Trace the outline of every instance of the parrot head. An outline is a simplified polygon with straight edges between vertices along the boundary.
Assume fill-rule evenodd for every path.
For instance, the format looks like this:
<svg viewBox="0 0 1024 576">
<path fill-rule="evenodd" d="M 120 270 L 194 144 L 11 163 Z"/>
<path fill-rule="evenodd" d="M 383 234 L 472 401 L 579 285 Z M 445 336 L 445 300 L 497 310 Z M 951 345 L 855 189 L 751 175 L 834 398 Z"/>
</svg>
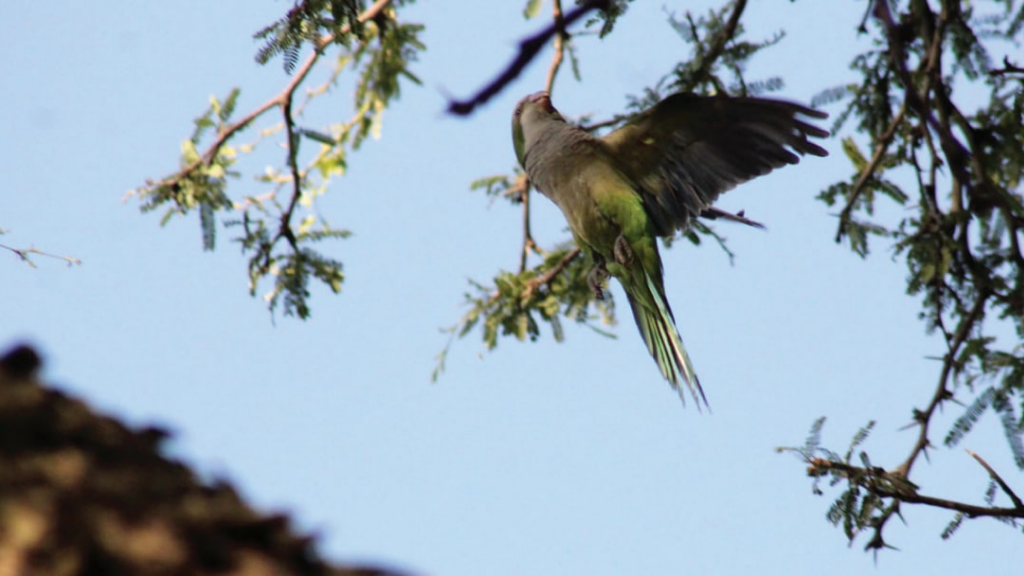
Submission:
<svg viewBox="0 0 1024 576">
<path fill-rule="evenodd" d="M 513 136 L 513 142 L 517 158 L 521 166 L 525 168 L 525 161 L 527 142 L 532 140 L 531 136 L 542 126 L 544 120 L 550 120 L 554 119 L 564 121 L 561 116 L 551 103 L 549 92 L 541 91 L 525 97 L 517 104 L 513 116 L 512 128 Z"/>
</svg>

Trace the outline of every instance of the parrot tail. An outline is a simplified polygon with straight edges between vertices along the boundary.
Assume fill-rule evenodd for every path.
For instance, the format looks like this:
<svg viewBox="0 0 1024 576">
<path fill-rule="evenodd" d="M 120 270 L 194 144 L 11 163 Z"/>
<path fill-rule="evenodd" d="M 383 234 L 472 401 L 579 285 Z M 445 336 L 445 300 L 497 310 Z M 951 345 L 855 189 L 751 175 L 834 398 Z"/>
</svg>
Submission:
<svg viewBox="0 0 1024 576">
<path fill-rule="evenodd" d="M 684 384 L 692 396 L 699 411 L 701 402 L 710 409 L 702 388 L 675 325 L 673 316 L 668 304 L 659 288 L 649 274 L 643 271 L 642 275 L 646 285 L 638 288 L 651 296 L 640 300 L 627 289 L 627 296 L 638 328 L 651 354 L 655 360 L 662 374 L 677 391 L 685 404 Z"/>
</svg>

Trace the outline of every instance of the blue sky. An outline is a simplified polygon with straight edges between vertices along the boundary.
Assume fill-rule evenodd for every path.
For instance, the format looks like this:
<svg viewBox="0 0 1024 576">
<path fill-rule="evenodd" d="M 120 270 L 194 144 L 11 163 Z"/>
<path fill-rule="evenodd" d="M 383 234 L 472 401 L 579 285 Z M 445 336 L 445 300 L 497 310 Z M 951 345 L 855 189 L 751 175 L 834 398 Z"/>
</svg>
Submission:
<svg viewBox="0 0 1024 576">
<path fill-rule="evenodd" d="M 133 423 L 156 421 L 178 432 L 172 451 L 210 477 L 228 477 L 263 509 L 292 511 L 331 559 L 383 561 L 429 574 L 734 573 L 787 574 L 1017 573 L 1009 560 L 1022 550 L 1018 532 L 988 520 L 970 522 L 948 543 L 938 535 L 952 514 L 906 506 L 907 527 L 892 522 L 886 535 L 902 552 L 884 553 L 876 564 L 823 520 L 830 499 L 812 496 L 802 463 L 772 449 L 801 443 L 813 419 L 826 414 L 825 443 L 840 450 L 869 418 L 879 422 L 868 448 L 877 463 L 890 467 L 904 458 L 917 432 L 899 430 L 931 395 L 938 373 L 939 341 L 924 335 L 916 301 L 904 295 L 904 267 L 879 243 L 868 261 L 833 243 L 836 219 L 815 197 L 824 186 L 851 173 L 836 140 L 826 142 L 831 158 L 810 160 L 729 192 L 719 205 L 767 223 L 768 232 L 719 225 L 738 257 L 732 267 L 721 250 L 680 243 L 664 254 L 668 297 L 715 414 L 683 409 L 651 361 L 629 318 L 623 315 L 614 340 L 568 325 L 566 343 L 502 341 L 495 353 L 483 353 L 478 333 L 454 344 L 445 375 L 434 385 L 428 379 L 446 337 L 437 330 L 457 320 L 468 278 L 484 281 L 517 264 L 519 210 L 468 191 L 470 180 L 512 169 L 509 116 L 517 99 L 542 87 L 547 60 L 540 60 L 508 90 L 468 120 L 444 116 L 444 94 L 469 95 L 509 60 L 518 39 L 542 24 L 522 21 L 522 3 L 422 1 L 402 15 L 425 24 L 427 51 L 414 68 L 425 86 L 406 85 L 402 100 L 385 115 L 383 138 L 367 143 L 317 208 L 334 224 L 355 234 L 324 249 L 346 264 L 342 295 L 314 290 L 312 320 L 270 319 L 262 302 L 247 295 L 244 260 L 223 233 L 215 253 L 203 253 L 196 216 L 159 226 L 157 214 L 141 215 L 124 192 L 177 167 L 179 146 L 209 98 L 241 86 L 240 112 L 278 92 L 286 79 L 278 64 L 258 67 L 250 34 L 282 14 L 289 2 L 107 2 L 89 5 L 24 3 L 0 22 L 0 123 L 5 133 L 0 145 L 0 243 L 73 255 L 84 262 L 74 269 L 40 257 L 32 270 L 9 254 L 1 259 L 0 346 L 27 339 L 43 350 L 48 380 Z M 583 83 L 563 74 L 554 103 L 567 114 L 610 114 L 688 53 L 666 22 L 666 11 L 703 10 L 704 2 L 637 2 L 608 39 L 579 38 Z M 747 77 L 785 76 L 784 97 L 807 102 L 819 90 L 855 78 L 847 68 L 864 2 L 753 2 L 745 19 L 752 40 L 786 27 L 788 39 L 755 60 Z M 936 451 L 915 469 L 914 481 L 930 494 L 979 502 L 988 477 L 960 448 Z M 988 416 L 964 444 L 1020 484 L 997 422 Z M 534 234 L 548 246 L 568 236 L 558 210 L 538 196 Z M 349 86 L 309 114 L 310 125 L 350 115 Z M 235 194 L 260 192 L 257 182 L 235 182 Z M 951 409 L 937 421 L 940 432 L 959 414 Z"/>
</svg>

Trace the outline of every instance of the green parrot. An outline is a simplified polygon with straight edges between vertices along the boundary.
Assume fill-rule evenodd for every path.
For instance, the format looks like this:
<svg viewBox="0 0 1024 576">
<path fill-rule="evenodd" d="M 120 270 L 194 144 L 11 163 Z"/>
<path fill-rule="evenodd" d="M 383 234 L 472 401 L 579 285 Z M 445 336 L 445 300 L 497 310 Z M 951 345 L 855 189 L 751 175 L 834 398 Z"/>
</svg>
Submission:
<svg viewBox="0 0 1024 576">
<path fill-rule="evenodd" d="M 743 182 L 800 160 L 795 153 L 827 156 L 827 152 L 807 137 L 825 138 L 829 133 L 799 118 L 826 118 L 828 114 L 790 102 L 758 98 L 717 96 L 707 97 L 683 93 L 671 95 L 609 134 L 599 138 L 567 122 L 552 105 L 548 92 L 537 92 L 518 102 L 513 117 L 513 140 L 517 158 L 532 184 L 560 208 L 578 245 L 595 263 L 587 281 L 596 298 L 603 299 L 602 284 L 610 273 L 622 283 L 639 330 L 660 371 L 685 402 L 684 383 L 698 407 L 708 402 L 680 337 L 664 291 L 663 274 L 656 238 L 686 230 L 694 217 L 721 218 L 760 227 L 758 223 L 711 206 L 720 194 Z"/>
</svg>

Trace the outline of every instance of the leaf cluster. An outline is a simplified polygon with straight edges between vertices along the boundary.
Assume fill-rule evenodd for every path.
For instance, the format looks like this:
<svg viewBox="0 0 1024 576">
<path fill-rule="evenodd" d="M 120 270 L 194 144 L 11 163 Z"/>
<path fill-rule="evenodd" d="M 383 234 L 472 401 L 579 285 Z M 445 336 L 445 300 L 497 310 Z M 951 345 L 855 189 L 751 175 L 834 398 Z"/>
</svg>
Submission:
<svg viewBox="0 0 1024 576">
<path fill-rule="evenodd" d="M 830 506 L 826 514 L 827 521 L 842 528 L 844 533 L 851 542 L 865 530 L 871 530 L 872 534 L 864 549 L 875 551 L 888 546 L 881 535 L 886 522 L 891 516 L 900 514 L 899 509 L 900 500 L 895 495 L 917 492 L 917 487 L 902 475 L 888 472 L 872 464 L 866 451 L 858 449 L 868 438 L 876 423 L 871 420 L 854 435 L 845 453 L 841 455 L 821 446 L 821 434 L 825 421 L 823 417 L 815 421 L 803 446 L 792 448 L 779 448 L 778 451 L 795 453 L 808 465 L 807 472 L 814 480 L 812 490 L 815 495 L 824 495 L 819 483 L 826 480 L 831 488 L 842 484 L 843 489 Z"/>
<path fill-rule="evenodd" d="M 840 207 L 836 241 L 847 240 L 854 253 L 866 258 L 871 238 L 886 240 L 894 258 L 903 258 L 907 268 L 906 292 L 921 299 L 921 317 L 928 331 L 940 334 L 944 347 L 936 393 L 926 408 L 914 410 L 914 424 L 921 432 L 906 461 L 891 472 L 871 472 L 867 479 L 854 476 L 849 459 L 830 459 L 829 474 L 840 473 L 851 482 L 829 514 L 851 528 L 875 527 L 877 536 L 868 547 L 879 548 L 883 524 L 893 515 L 887 510 L 908 499 L 892 487 L 873 484 L 897 475 L 907 478 L 917 457 L 930 448 L 929 424 L 938 407 L 953 400 L 966 407 L 944 438 L 946 446 L 956 446 L 987 412 L 998 416 L 1016 465 L 1024 470 L 1024 348 L 1018 342 L 1024 335 L 1024 203 L 1020 182 L 1024 167 L 1024 71 L 1004 56 L 1003 68 L 996 68 L 993 52 L 1020 43 L 1024 11 L 1020 2 L 913 1 L 872 3 L 869 25 L 860 32 L 870 36 L 873 45 L 850 63 L 859 80 L 821 92 L 814 101 L 819 104 L 844 104 L 835 126 L 836 132 L 848 123 L 869 140 L 869 154 L 854 136 L 843 139 L 843 149 L 853 168 L 850 177 L 826 188 L 818 197 L 829 206 Z M 950 536 L 965 518 L 979 513 L 925 501 L 960 511 L 943 536 Z M 875 508 L 868 516 L 853 516 L 855 502 L 862 509 L 866 502 Z M 892 504 L 885 506 L 871 500 L 892 493 Z M 1018 338 L 1004 336 L 1010 326 Z M 1005 520 L 1013 514 L 990 514 Z"/>
<path fill-rule="evenodd" d="M 541 323 L 547 323 L 556 342 L 564 340 L 562 317 L 588 327 L 601 334 L 614 337 L 602 327 L 614 325 L 614 299 L 607 291 L 603 300 L 596 300 L 587 284 L 588 265 L 578 249 L 571 243 L 566 243 L 546 254 L 536 267 L 517 272 L 502 271 L 493 280 L 494 284 L 489 286 L 470 280 L 472 291 L 465 293 L 465 302 L 468 309 L 458 323 L 445 329 L 453 337 L 464 337 L 478 326 L 482 326 L 483 340 L 487 351 L 496 348 L 500 337 L 511 336 L 520 341 L 536 341 L 541 335 Z M 438 356 L 438 364 L 432 376 L 435 381 L 443 371 L 446 359 L 452 339 Z"/>
<path fill-rule="evenodd" d="M 314 245 L 328 239 L 346 239 L 352 232 L 332 225 L 316 209 L 316 199 L 328 192 L 330 184 L 346 172 L 349 154 L 370 138 L 380 138 L 384 110 L 401 95 L 402 80 L 420 83 L 410 69 L 425 46 L 419 39 L 423 26 L 397 21 L 393 10 L 359 13 L 361 2 L 306 1 L 295 6 L 285 17 L 256 35 L 272 38 L 256 57 L 262 62 L 281 52 L 288 63 L 292 51 L 298 51 L 305 41 L 326 35 L 338 41 L 338 53 L 326 82 L 306 91 L 304 100 L 298 102 L 298 89 L 327 45 L 316 44 L 297 75 L 279 95 L 239 119 L 233 118 L 240 92 L 236 87 L 223 101 L 211 96 L 210 105 L 195 121 L 195 131 L 183 145 L 179 171 L 159 181 L 151 181 L 131 193 L 140 196 L 143 211 L 164 208 L 163 225 L 174 216 L 198 212 L 204 249 L 214 250 L 220 212 L 231 214 L 222 225 L 238 232 L 233 239 L 248 258 L 249 292 L 255 296 L 264 280 L 272 284 L 263 296 L 270 310 L 305 319 L 310 315 L 311 280 L 338 293 L 344 280 L 342 261 L 322 253 Z M 345 73 L 355 78 L 352 96 L 353 115 L 348 120 L 317 128 L 302 126 L 302 111 L 322 97 L 338 90 Z M 282 165 L 252 176 L 260 190 L 229 193 L 229 182 L 243 177 L 236 164 L 242 155 L 252 155 L 268 137 L 278 139 L 285 152 Z M 281 120 L 260 130 L 251 142 L 237 145 L 233 141 L 244 132 L 252 132 L 256 119 L 271 111 L 280 111 Z"/>
<path fill-rule="evenodd" d="M 281 18 L 256 32 L 252 37 L 266 41 L 254 57 L 258 63 L 265 64 L 278 55 L 283 56 L 283 66 L 286 72 L 290 74 L 294 71 L 303 45 L 308 42 L 317 50 L 322 48 L 322 39 L 327 38 L 348 48 L 352 40 L 364 41 L 364 27 L 358 17 L 363 9 L 363 0 L 303 0 L 294 6 Z"/>
</svg>

